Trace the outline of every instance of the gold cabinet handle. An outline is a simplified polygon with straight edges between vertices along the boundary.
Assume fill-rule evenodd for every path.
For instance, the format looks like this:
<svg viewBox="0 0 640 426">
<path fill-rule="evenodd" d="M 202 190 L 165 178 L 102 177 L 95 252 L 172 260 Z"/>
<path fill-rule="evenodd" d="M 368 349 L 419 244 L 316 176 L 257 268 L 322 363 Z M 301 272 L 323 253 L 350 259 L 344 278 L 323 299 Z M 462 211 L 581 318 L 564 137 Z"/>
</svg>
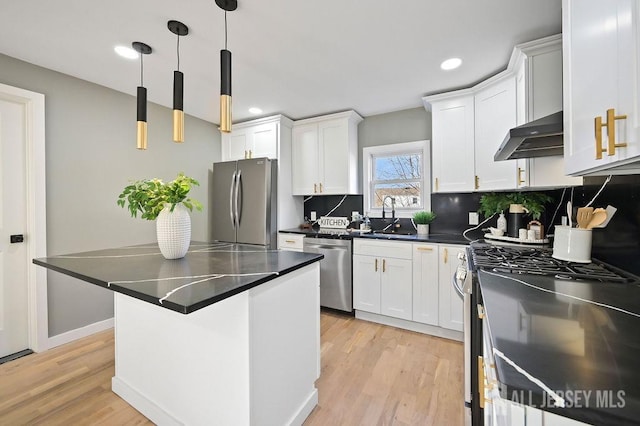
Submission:
<svg viewBox="0 0 640 426">
<path fill-rule="evenodd" d="M 251 159 L 252 157 L 252 150 L 249 150 L 248 153 L 248 158 Z"/>
<path fill-rule="evenodd" d="M 439 188 L 439 180 L 436 176 L 435 181 L 435 191 L 438 192 Z"/>
<path fill-rule="evenodd" d="M 383 259 L 382 264 L 382 271 L 383 273 L 386 272 L 386 259 Z"/>
<path fill-rule="evenodd" d="M 594 118 L 595 140 L 596 145 L 595 148 L 596 152 L 595 157 L 597 160 L 602 159 L 602 152 L 606 152 L 606 148 L 603 148 L 602 143 L 602 127 L 604 126 L 602 123 L 602 117 L 598 116 Z"/>
<path fill-rule="evenodd" d="M 295 240 L 285 240 L 286 243 L 291 243 L 291 244 L 295 243 Z"/>
<path fill-rule="evenodd" d="M 478 382 L 479 384 L 478 388 L 479 396 L 479 402 L 480 408 L 484 408 L 485 403 L 484 386 L 484 370 L 483 357 L 478 355 Z"/>
<path fill-rule="evenodd" d="M 608 156 L 612 156 L 615 155 L 615 149 L 628 146 L 626 142 L 616 143 L 615 126 L 615 121 L 620 120 L 627 119 L 627 115 L 615 115 L 615 109 L 611 108 L 606 111 L 607 119 L 605 123 L 602 122 L 602 117 L 599 116 L 594 118 L 594 125 L 596 145 L 596 159 L 602 159 L 603 152 L 607 152 Z M 608 146 L 605 148 L 602 143 L 602 128 L 607 127 Z"/>
<path fill-rule="evenodd" d="M 474 183 L 475 190 L 478 190 L 479 188 L 479 177 L 476 175 L 475 174 Z"/>
<path fill-rule="evenodd" d="M 615 148 L 620 147 L 627 147 L 627 142 L 616 143 L 615 128 L 615 121 L 620 120 L 627 119 L 627 115 L 615 115 L 615 110 L 612 108 L 607 110 L 607 121 L 608 149 L 608 155 L 610 156 L 615 155 Z"/>
<path fill-rule="evenodd" d="M 247 150 L 244 150 L 244 159 L 245 159 L 249 158 L 247 156 Z"/>
<path fill-rule="evenodd" d="M 526 180 L 522 179 L 522 174 L 525 170 L 523 168 L 519 167 L 517 169 L 517 184 L 518 186 L 525 183 L 525 181 Z"/>
<path fill-rule="evenodd" d="M 322 193 L 323 191 L 323 187 L 322 183 L 319 183 L 319 192 Z"/>
<path fill-rule="evenodd" d="M 378 259 L 376 258 L 375 260 L 374 271 L 377 272 L 378 270 Z"/>
<path fill-rule="evenodd" d="M 445 247 L 443 253 L 443 262 L 446 264 L 448 261 L 448 251 Z"/>
<path fill-rule="evenodd" d="M 433 248 L 431 247 L 423 247 L 421 246 L 416 248 L 418 249 L 416 250 L 421 251 L 433 251 Z"/>
<path fill-rule="evenodd" d="M 314 194 L 317 193 L 317 185 L 318 184 L 314 183 Z"/>
</svg>

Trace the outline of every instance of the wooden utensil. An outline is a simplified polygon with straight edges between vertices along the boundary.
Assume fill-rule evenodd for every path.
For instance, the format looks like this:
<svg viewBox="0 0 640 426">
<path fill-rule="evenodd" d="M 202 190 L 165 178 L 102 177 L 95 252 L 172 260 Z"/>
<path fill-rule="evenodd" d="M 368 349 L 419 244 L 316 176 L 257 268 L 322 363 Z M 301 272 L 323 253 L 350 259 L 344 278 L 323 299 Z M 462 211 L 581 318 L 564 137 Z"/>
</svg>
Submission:
<svg viewBox="0 0 640 426">
<path fill-rule="evenodd" d="M 602 209 L 597 209 L 593 211 L 592 216 L 589 222 L 586 226 L 586 229 L 591 229 L 603 223 L 604 223 L 607 218 L 607 215 L 606 210 Z"/>
<path fill-rule="evenodd" d="M 576 220 L 578 224 L 577 228 L 581 228 L 586 229 L 589 224 L 592 218 L 594 209 L 591 207 L 581 207 L 577 209 L 577 213 Z"/>
</svg>

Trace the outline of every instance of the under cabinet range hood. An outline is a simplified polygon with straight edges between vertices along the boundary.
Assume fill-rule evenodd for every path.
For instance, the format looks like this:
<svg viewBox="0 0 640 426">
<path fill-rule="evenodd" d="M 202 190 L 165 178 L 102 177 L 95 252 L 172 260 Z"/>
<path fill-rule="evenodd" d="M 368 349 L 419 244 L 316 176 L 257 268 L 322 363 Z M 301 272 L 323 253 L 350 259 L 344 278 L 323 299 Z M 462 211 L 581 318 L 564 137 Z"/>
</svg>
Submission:
<svg viewBox="0 0 640 426">
<path fill-rule="evenodd" d="M 513 128 L 507 134 L 503 142 L 494 156 L 495 161 L 546 156 L 563 155 L 563 112 L 560 111 L 555 113 Z"/>
</svg>

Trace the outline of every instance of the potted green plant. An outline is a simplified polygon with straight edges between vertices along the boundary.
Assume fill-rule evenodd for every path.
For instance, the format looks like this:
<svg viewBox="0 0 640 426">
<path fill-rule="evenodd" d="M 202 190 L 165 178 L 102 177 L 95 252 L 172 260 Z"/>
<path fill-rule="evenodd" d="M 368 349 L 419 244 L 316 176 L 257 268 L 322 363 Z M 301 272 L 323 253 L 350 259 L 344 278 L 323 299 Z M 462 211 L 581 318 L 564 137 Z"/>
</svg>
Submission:
<svg viewBox="0 0 640 426">
<path fill-rule="evenodd" d="M 126 206 L 133 218 L 137 217 L 139 213 L 142 219 L 151 220 L 156 220 L 156 230 L 159 247 L 164 257 L 168 259 L 176 259 L 184 257 L 187 253 L 191 237 L 191 221 L 189 213 L 194 208 L 200 211 L 202 207 L 200 202 L 187 196 L 193 186 L 199 185 L 198 181 L 180 172 L 175 180 L 166 183 L 157 178 L 138 180 L 126 186 L 118 197 L 117 204 L 123 208 Z"/>
<path fill-rule="evenodd" d="M 416 225 L 418 235 L 428 235 L 429 231 L 429 224 L 436 218 L 436 214 L 431 211 L 419 211 L 413 214 L 413 221 Z"/>
<path fill-rule="evenodd" d="M 553 199 L 546 194 L 535 192 L 515 192 L 513 193 L 505 192 L 503 193 L 486 193 L 481 196 L 479 212 L 486 218 L 490 217 L 496 214 L 502 213 L 512 205 L 521 205 L 527 213 L 531 214 L 534 219 L 538 220 L 544 210 L 544 205 Z"/>
</svg>

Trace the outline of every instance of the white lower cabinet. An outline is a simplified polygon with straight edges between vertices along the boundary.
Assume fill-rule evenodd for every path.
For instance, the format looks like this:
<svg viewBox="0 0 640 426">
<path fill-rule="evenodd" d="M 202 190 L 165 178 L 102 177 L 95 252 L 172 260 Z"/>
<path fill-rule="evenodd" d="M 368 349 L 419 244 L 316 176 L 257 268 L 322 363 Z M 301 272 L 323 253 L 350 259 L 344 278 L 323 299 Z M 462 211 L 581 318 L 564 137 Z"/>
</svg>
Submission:
<svg viewBox="0 0 640 426">
<path fill-rule="evenodd" d="M 465 249 L 464 246 L 457 245 L 439 245 L 439 262 L 438 267 L 439 281 L 439 323 L 440 327 L 458 331 L 463 331 L 463 300 L 456 292 L 452 284 L 453 277 L 459 264 L 458 253 L 464 253 Z"/>
<path fill-rule="evenodd" d="M 354 242 L 353 275 L 354 310 L 379 315 L 373 318 L 369 315 L 366 319 L 383 322 L 385 317 L 396 318 L 406 321 L 390 323 L 392 325 L 451 338 L 462 331 L 463 303 L 452 288 L 452 278 L 458 264 L 457 253 L 464 250 L 464 246 L 441 246 L 436 244 L 403 242 L 355 238 Z"/>
<path fill-rule="evenodd" d="M 304 236 L 303 234 L 285 233 L 278 233 L 278 249 L 283 250 L 302 252 L 303 250 L 303 240 Z"/>
<path fill-rule="evenodd" d="M 413 321 L 436 326 L 439 325 L 439 300 L 438 295 L 439 291 L 438 264 L 438 246 L 434 244 L 413 243 Z"/>
<path fill-rule="evenodd" d="M 353 269 L 354 297 L 354 308 L 364 311 L 403 319 L 412 320 L 412 294 L 411 290 L 412 280 L 411 245 L 405 243 L 372 241 L 368 240 L 354 240 Z"/>
</svg>

